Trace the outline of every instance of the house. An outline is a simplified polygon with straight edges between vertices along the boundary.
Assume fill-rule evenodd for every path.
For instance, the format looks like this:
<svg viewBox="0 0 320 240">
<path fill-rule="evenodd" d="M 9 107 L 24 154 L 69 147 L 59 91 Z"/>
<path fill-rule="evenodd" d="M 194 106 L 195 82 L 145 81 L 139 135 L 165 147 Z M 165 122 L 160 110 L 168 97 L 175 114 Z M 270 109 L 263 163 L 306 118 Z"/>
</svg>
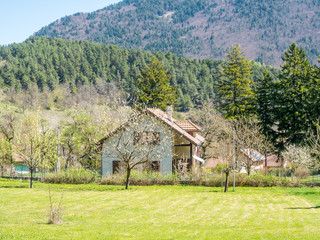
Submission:
<svg viewBox="0 0 320 240">
<path fill-rule="evenodd" d="M 267 169 L 274 168 L 286 168 L 287 166 L 287 162 L 285 161 L 282 163 L 279 159 L 278 161 L 278 156 L 275 154 L 267 154 L 267 167 L 265 164 L 265 156 L 256 150 L 247 148 L 248 149 L 240 149 L 237 156 L 238 166 L 240 168 L 240 172 L 246 172 L 245 168 L 242 166 L 246 165 L 248 160 L 250 161 L 251 167 L 252 169 L 257 170 L 261 170 L 267 168 Z M 225 164 L 225 163 L 222 158 L 210 158 L 205 160 L 204 167 L 211 169 L 215 169 L 219 164 Z"/>
<path fill-rule="evenodd" d="M 260 153 L 256 150 L 247 148 L 248 149 L 241 149 L 240 152 L 240 156 L 241 156 L 252 161 L 252 168 L 254 168 L 256 170 L 261 170 L 267 168 L 267 169 L 274 168 L 285 168 L 287 167 L 287 163 L 286 161 L 282 162 L 279 160 L 277 155 L 275 154 L 267 154 L 267 156 L 265 156 Z M 265 162 L 265 160 L 267 157 L 267 162 Z"/>
<path fill-rule="evenodd" d="M 101 171 L 103 176 L 112 174 L 118 171 L 121 163 L 121 158 L 115 149 L 116 143 L 120 138 L 122 136 L 128 140 L 131 146 L 134 146 L 138 144 L 144 144 L 148 148 L 152 148 L 161 153 L 157 159 L 151 163 L 152 170 L 161 172 L 163 174 L 168 174 L 173 172 L 179 168 L 181 163 L 184 163 L 189 170 L 195 168 L 204 160 L 200 158 L 200 147 L 203 143 L 204 139 L 199 133 L 201 128 L 189 120 L 183 121 L 177 121 L 172 116 L 173 111 L 172 107 L 168 107 L 166 113 L 159 109 L 151 108 L 145 109 L 147 110 L 121 126 L 104 138 L 99 141 L 102 147 Z"/>
</svg>

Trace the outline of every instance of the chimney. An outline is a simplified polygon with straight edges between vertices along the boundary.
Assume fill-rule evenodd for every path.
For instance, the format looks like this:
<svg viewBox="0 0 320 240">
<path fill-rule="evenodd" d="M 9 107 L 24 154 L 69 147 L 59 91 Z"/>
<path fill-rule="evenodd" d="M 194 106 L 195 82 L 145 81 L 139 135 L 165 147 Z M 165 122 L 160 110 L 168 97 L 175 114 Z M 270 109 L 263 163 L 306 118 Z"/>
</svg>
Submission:
<svg viewBox="0 0 320 240">
<path fill-rule="evenodd" d="M 172 119 L 173 107 L 171 106 L 167 106 L 167 117 L 172 123 Z"/>
</svg>

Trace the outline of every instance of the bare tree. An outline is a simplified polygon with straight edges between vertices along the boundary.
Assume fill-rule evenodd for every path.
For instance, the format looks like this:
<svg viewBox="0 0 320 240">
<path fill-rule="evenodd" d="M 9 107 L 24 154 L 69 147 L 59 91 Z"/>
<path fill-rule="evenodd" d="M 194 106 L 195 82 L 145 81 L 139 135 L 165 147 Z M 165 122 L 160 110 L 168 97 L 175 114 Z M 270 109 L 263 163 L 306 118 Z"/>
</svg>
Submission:
<svg viewBox="0 0 320 240">
<path fill-rule="evenodd" d="M 9 151 L 7 155 L 9 158 L 9 160 L 12 164 L 13 162 L 13 150 L 12 148 L 16 130 L 16 126 L 18 119 L 17 115 L 12 111 L 7 109 L 6 109 L 0 112 L 1 115 L 0 118 L 0 133 L 4 138 L 6 142 L 7 140 L 7 146 L 9 147 Z"/>
<path fill-rule="evenodd" d="M 166 152 L 171 146 L 171 141 L 168 134 L 162 131 L 171 131 L 168 129 L 162 129 L 155 118 L 150 116 L 145 111 L 133 111 L 130 120 L 124 124 L 114 133 L 109 137 L 109 141 L 105 149 L 106 155 L 120 160 L 125 171 L 125 188 L 129 189 L 131 171 L 136 168 L 145 164 L 150 163 L 157 162 L 164 157 L 166 157 Z"/>
<path fill-rule="evenodd" d="M 223 171 L 225 174 L 225 178 L 224 191 L 227 192 L 229 184 L 229 177 L 232 172 L 234 168 L 233 158 L 234 154 L 233 149 L 233 126 L 231 121 L 225 119 L 220 115 L 216 114 L 212 116 L 210 131 L 210 134 L 208 134 L 206 139 L 209 143 L 206 150 L 206 156 L 217 159 L 221 159 L 223 163 Z"/>
<path fill-rule="evenodd" d="M 202 108 L 200 109 L 193 109 L 193 110 L 189 112 L 188 117 L 191 121 L 202 126 L 201 131 L 201 135 L 207 140 L 201 146 L 201 157 L 205 159 L 211 155 L 210 153 L 211 145 L 214 140 L 215 131 L 218 127 L 219 123 L 223 119 L 216 111 L 213 104 L 210 102 L 204 102 Z"/>
<path fill-rule="evenodd" d="M 242 164 L 244 165 L 248 175 L 250 175 L 252 167 L 255 162 L 260 162 L 264 163 L 265 157 L 259 153 L 264 151 L 267 141 L 262 133 L 260 128 L 258 124 L 252 119 L 247 119 L 245 120 L 239 120 L 237 123 L 236 139 L 238 144 L 239 150 L 242 154 Z"/>
<path fill-rule="evenodd" d="M 319 170 L 320 168 L 320 128 L 319 121 L 316 125 L 316 127 L 315 131 L 312 131 L 310 128 L 309 131 L 307 133 L 306 141 L 309 147 L 310 154 L 312 155 L 315 160 L 312 168 L 314 169 L 312 170 Z"/>
</svg>

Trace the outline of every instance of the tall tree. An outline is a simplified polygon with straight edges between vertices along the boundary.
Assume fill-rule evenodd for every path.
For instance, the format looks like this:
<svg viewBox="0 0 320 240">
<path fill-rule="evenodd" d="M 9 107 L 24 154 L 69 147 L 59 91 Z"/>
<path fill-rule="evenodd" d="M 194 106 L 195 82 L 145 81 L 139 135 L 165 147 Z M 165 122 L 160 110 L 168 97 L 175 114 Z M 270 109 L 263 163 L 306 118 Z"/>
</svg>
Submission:
<svg viewBox="0 0 320 240">
<path fill-rule="evenodd" d="M 268 70 L 265 70 L 263 76 L 263 77 L 258 80 L 258 83 L 255 89 L 256 99 L 257 97 L 256 106 L 256 112 L 259 122 L 260 127 L 263 134 L 270 140 L 275 138 L 275 131 L 273 130 L 274 124 L 273 114 L 274 104 L 274 98 L 273 96 L 275 80 L 274 80 L 272 75 L 271 74 Z"/>
<path fill-rule="evenodd" d="M 309 103 L 310 105 L 308 109 L 308 114 L 309 122 L 312 124 L 311 127 L 316 133 L 318 127 L 316 123 L 320 122 L 319 121 L 320 103 L 320 67 L 314 65 L 312 69 L 312 79 L 310 83 L 309 94 L 308 93 Z M 320 57 L 318 61 L 320 64 Z"/>
<path fill-rule="evenodd" d="M 231 46 L 231 48 L 228 52 L 227 58 L 227 62 L 226 66 L 222 70 L 222 76 L 219 82 L 217 87 L 218 91 L 218 96 L 220 99 L 219 108 L 224 114 L 227 119 L 233 120 L 233 163 L 232 167 L 234 171 L 237 164 L 236 154 L 237 150 L 236 135 L 236 120 L 243 118 L 249 115 L 253 109 L 253 104 L 254 96 L 252 88 L 253 83 L 252 76 L 252 65 L 250 61 L 246 59 L 246 57 L 242 51 L 240 45 L 235 46 Z M 235 190 L 235 172 L 233 175 L 233 190 Z"/>
<path fill-rule="evenodd" d="M 157 58 L 153 57 L 151 62 L 146 69 L 142 69 L 140 74 L 137 77 L 135 84 L 137 88 L 137 94 L 136 92 L 138 103 L 139 103 L 149 107 L 155 107 L 160 109 L 165 110 L 168 105 L 173 105 L 177 104 L 177 97 L 176 88 L 170 85 L 170 80 L 171 76 L 168 74 L 168 70 L 165 70 L 163 65 Z"/>
<path fill-rule="evenodd" d="M 227 119 L 238 119 L 244 117 L 248 115 L 252 109 L 253 105 L 253 92 L 252 87 L 253 83 L 252 76 L 252 66 L 251 61 L 246 59 L 246 57 L 242 51 L 240 45 L 232 46 L 228 53 L 227 58 L 227 62 L 226 66 L 222 70 L 222 76 L 217 86 L 218 94 L 220 101 L 219 105 L 219 109 L 223 111 L 224 114 Z"/>
<path fill-rule="evenodd" d="M 283 148 L 285 144 L 294 144 L 301 143 L 310 124 L 308 121 L 308 111 L 309 107 L 308 90 L 310 86 L 313 71 L 304 49 L 297 47 L 296 43 L 292 43 L 282 57 L 283 63 L 279 77 L 279 81 L 276 87 L 277 91 L 276 98 L 276 107 L 274 112 L 275 116 L 275 122 L 277 122 L 278 132 L 279 138 Z"/>
</svg>

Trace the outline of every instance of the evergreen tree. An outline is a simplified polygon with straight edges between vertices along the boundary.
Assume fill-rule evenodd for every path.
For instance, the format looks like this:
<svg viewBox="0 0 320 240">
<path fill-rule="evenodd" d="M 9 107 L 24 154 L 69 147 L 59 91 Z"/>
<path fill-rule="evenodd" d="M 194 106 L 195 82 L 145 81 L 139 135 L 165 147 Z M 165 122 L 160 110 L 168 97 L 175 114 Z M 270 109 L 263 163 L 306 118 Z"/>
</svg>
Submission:
<svg viewBox="0 0 320 240">
<path fill-rule="evenodd" d="M 137 77 L 135 84 L 137 88 L 137 94 L 136 92 L 138 103 L 142 104 L 148 107 L 155 107 L 160 109 L 165 110 L 168 105 L 173 105 L 177 104 L 177 96 L 175 87 L 170 85 L 170 76 L 167 70 L 165 70 L 161 62 L 157 58 L 153 57 L 151 62 L 146 69 L 142 69 L 140 74 Z"/>
<path fill-rule="evenodd" d="M 312 77 L 310 84 L 308 97 L 309 101 L 308 116 L 309 121 L 311 125 L 310 127 L 315 131 L 317 131 L 317 125 L 319 122 L 320 102 L 320 68 L 315 65 L 312 68 L 311 79 Z M 320 57 L 318 61 L 320 62 Z"/>
<path fill-rule="evenodd" d="M 273 129 L 272 128 L 274 125 L 273 113 L 274 105 L 274 100 L 273 102 L 274 96 L 273 97 L 274 88 L 274 84 L 275 82 L 270 72 L 266 70 L 265 69 L 263 77 L 259 80 L 257 85 L 255 89 L 256 99 L 257 97 L 256 106 L 256 112 L 260 125 L 262 133 L 270 140 L 275 138 L 275 133 Z"/>
<path fill-rule="evenodd" d="M 251 70 L 252 66 L 251 62 L 247 60 L 239 45 L 235 46 L 232 46 L 228 53 L 227 58 L 227 62 L 226 66 L 222 70 L 222 76 L 219 82 L 217 87 L 218 93 L 218 97 L 220 100 L 219 109 L 223 111 L 227 119 L 237 119 L 249 115 L 253 105 L 253 93 L 252 86 L 253 82 L 252 77 L 252 72 Z"/>
<path fill-rule="evenodd" d="M 297 47 L 296 43 L 292 43 L 282 57 L 283 63 L 279 77 L 279 81 L 276 87 L 277 91 L 276 98 L 276 107 L 274 112 L 275 116 L 275 122 L 277 122 L 279 139 L 282 139 L 283 144 L 294 144 L 301 143 L 310 123 L 308 121 L 308 109 L 310 109 L 308 94 L 308 90 L 310 86 L 312 73 L 312 68 L 303 48 Z"/>
</svg>

